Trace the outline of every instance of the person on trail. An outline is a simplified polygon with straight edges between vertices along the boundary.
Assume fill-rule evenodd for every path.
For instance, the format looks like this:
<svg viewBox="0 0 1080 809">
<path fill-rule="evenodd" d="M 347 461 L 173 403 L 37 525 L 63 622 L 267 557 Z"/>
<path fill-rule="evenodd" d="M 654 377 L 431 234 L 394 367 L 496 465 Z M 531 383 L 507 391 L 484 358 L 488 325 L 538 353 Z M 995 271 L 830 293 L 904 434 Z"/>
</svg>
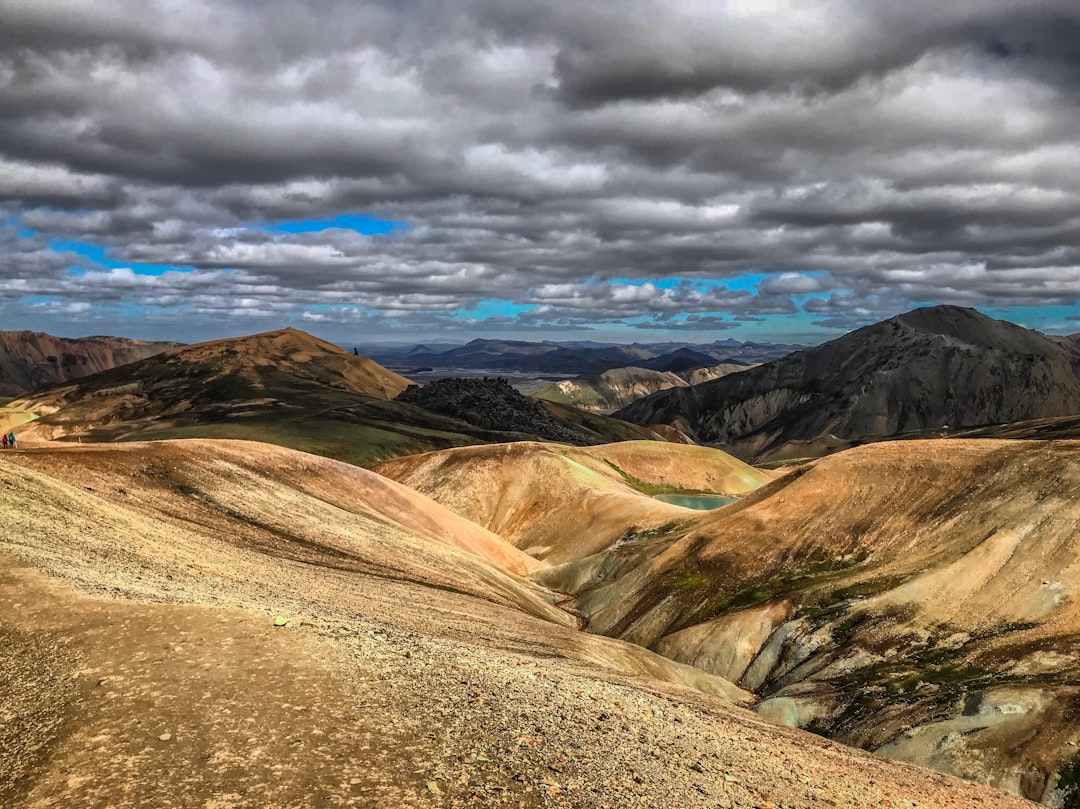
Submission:
<svg viewBox="0 0 1080 809">
<path fill-rule="evenodd" d="M 16 445 L 16 436 L 12 430 L 6 437 L 7 444 L 10 448 L 14 449 Z"/>
<path fill-rule="evenodd" d="M 7 449 L 8 447 L 9 440 L 7 434 L 4 434 L 2 438 L 2 443 L 3 449 Z"/>
</svg>

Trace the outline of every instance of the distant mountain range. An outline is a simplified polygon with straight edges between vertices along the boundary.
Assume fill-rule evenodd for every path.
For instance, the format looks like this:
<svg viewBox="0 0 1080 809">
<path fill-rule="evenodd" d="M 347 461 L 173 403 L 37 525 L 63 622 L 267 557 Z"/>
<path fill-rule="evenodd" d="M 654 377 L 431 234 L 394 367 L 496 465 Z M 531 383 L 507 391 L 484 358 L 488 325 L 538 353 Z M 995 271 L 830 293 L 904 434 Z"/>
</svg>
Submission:
<svg viewBox="0 0 1080 809">
<path fill-rule="evenodd" d="M 180 344 L 173 342 L 154 342 L 103 336 L 94 336 L 75 339 L 59 338 L 47 334 L 29 331 L 0 331 L 0 399 L 14 397 L 39 389 L 152 356 Z"/>
<path fill-rule="evenodd" d="M 817 456 L 857 441 L 931 430 L 950 430 L 1080 414 L 1080 349 L 1073 339 L 1055 339 L 959 306 L 941 306 L 916 310 L 855 331 L 813 349 L 801 351 L 744 372 L 699 385 L 663 391 L 634 402 L 614 415 L 641 424 L 668 424 L 698 440 L 724 446 L 744 458 L 762 461 L 787 457 Z"/>
<path fill-rule="evenodd" d="M 779 358 L 806 346 L 725 339 L 706 344 L 678 343 L 661 343 L 624 345 L 582 342 L 568 343 L 478 339 L 464 345 L 442 350 L 431 350 L 426 344 L 395 349 L 383 346 L 371 351 L 371 356 L 385 366 L 404 373 L 417 368 L 444 370 L 563 374 L 570 376 L 601 373 L 611 369 L 631 366 L 653 370 L 677 372 L 724 363 L 751 364 Z"/>
</svg>

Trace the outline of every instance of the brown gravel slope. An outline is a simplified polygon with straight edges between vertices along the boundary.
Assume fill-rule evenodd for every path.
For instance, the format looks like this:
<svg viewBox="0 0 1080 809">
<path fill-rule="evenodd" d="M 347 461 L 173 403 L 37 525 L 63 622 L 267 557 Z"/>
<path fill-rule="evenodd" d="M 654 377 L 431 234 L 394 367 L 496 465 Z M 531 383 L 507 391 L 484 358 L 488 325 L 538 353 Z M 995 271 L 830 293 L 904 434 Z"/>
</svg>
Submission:
<svg viewBox="0 0 1080 809">
<path fill-rule="evenodd" d="M 408 531 L 392 516 L 359 513 L 315 496 L 323 470 L 303 470 L 303 455 L 233 443 L 173 442 L 163 445 L 13 452 L 0 460 L 0 752 L 0 804 L 7 806 L 381 806 L 1022 807 L 1024 801 L 910 766 L 898 765 L 771 723 L 677 681 L 723 692 L 722 683 L 622 643 L 579 633 L 546 614 L 543 594 L 473 555 Z M 304 472 L 281 473 L 292 462 Z M 290 619 L 276 630 L 274 616 Z"/>
</svg>

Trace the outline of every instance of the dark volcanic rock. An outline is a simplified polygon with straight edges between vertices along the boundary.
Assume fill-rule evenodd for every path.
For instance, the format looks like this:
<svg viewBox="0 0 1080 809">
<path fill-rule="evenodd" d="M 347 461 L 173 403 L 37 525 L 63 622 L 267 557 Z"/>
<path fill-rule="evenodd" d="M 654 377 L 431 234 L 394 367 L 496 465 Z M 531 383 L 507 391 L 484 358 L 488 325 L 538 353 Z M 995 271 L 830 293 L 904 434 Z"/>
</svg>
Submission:
<svg viewBox="0 0 1080 809">
<path fill-rule="evenodd" d="M 725 443 L 745 458 L 763 458 L 792 441 L 824 443 L 834 439 L 855 440 L 869 436 L 891 436 L 916 430 L 981 426 L 1080 413 L 1080 350 L 1013 324 L 988 318 L 972 309 L 944 306 L 916 310 L 859 330 L 822 345 L 734 375 L 692 387 L 662 391 L 625 407 L 615 416 L 641 424 L 670 423 L 690 432 L 700 441 Z"/>
<path fill-rule="evenodd" d="M 434 381 L 423 387 L 411 384 L 396 400 L 412 404 L 433 412 L 458 418 L 482 429 L 505 432 L 515 432 L 578 445 L 590 445 L 599 443 L 595 437 L 575 430 L 555 419 L 538 401 L 525 397 L 513 388 L 505 378 L 447 378 Z"/>
</svg>

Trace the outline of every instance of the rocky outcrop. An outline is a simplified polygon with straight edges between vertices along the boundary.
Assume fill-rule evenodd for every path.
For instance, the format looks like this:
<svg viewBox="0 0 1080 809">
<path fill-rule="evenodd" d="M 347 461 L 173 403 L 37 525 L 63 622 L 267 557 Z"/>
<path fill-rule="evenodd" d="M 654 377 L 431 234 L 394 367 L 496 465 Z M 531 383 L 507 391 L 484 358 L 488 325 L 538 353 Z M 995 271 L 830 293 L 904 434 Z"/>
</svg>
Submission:
<svg viewBox="0 0 1080 809">
<path fill-rule="evenodd" d="M 485 430 L 518 433 L 578 445 L 588 445 L 600 443 L 597 436 L 578 430 L 554 417 L 538 402 L 519 393 L 503 378 L 447 378 L 433 381 L 425 386 L 411 385 L 397 397 L 397 401 L 418 406 L 433 412 L 454 417 Z"/>
<path fill-rule="evenodd" d="M 597 375 L 559 381 L 534 394 L 535 398 L 568 404 L 592 412 L 611 413 L 653 393 L 678 387 L 687 387 L 720 378 L 729 374 L 747 370 L 750 366 L 725 363 L 678 372 L 654 370 L 642 367 L 628 367 L 609 370 Z"/>
</svg>

